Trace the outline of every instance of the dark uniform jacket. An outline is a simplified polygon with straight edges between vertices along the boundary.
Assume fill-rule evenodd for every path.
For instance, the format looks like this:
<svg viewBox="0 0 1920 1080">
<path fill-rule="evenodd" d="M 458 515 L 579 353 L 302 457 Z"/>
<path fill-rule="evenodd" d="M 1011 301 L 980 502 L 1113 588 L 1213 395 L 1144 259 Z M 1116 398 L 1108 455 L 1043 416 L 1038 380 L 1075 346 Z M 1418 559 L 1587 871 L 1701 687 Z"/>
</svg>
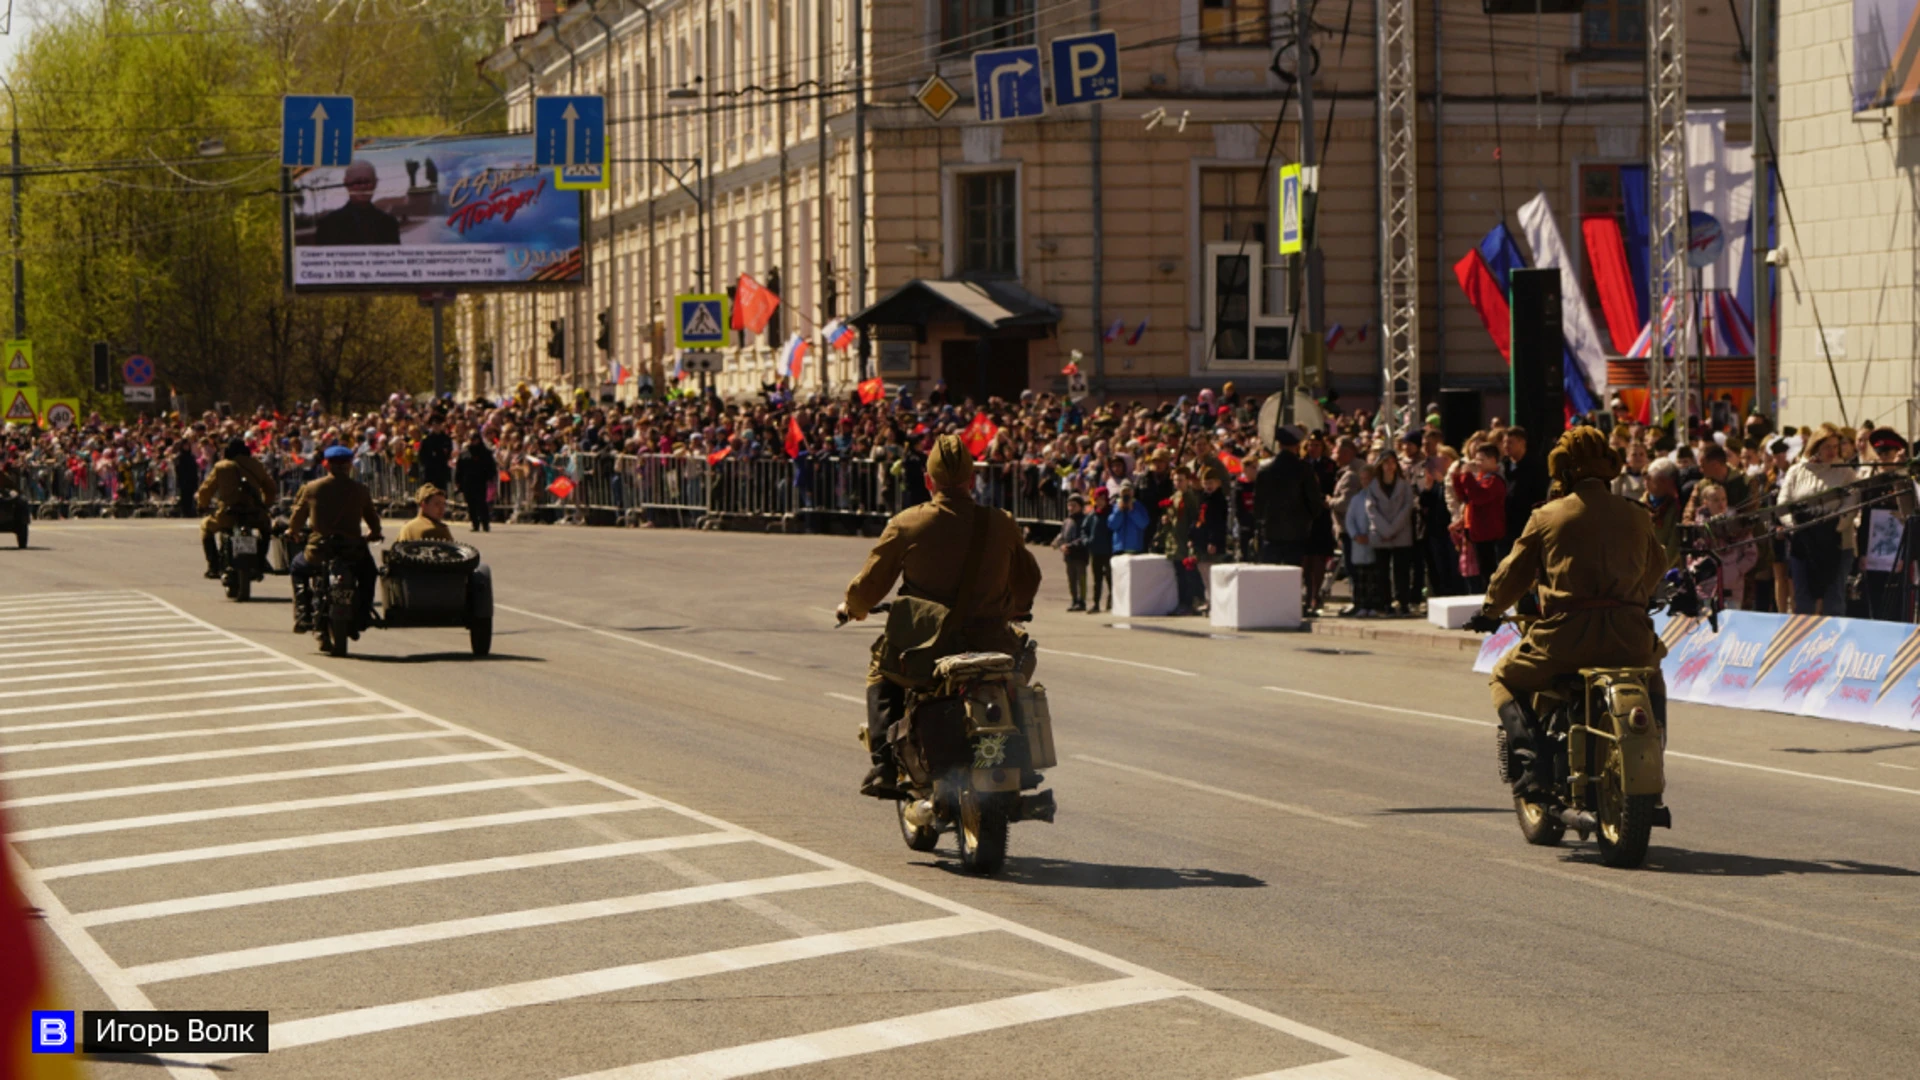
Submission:
<svg viewBox="0 0 1920 1080">
<path fill-rule="evenodd" d="M 463 492 L 484 492 L 498 475 L 499 470 L 494 454 L 483 444 L 476 446 L 470 442 L 461 452 L 455 466 L 455 481 Z"/>
<path fill-rule="evenodd" d="M 424 481 L 444 489 L 450 485 L 452 478 L 452 467 L 450 463 L 454 452 L 452 440 L 445 432 L 430 432 L 421 440 L 420 451 L 421 475 Z"/>
<path fill-rule="evenodd" d="M 329 475 L 303 485 L 297 494 L 288 527 L 290 533 L 310 532 L 307 547 L 310 559 L 317 556 L 320 541 L 328 537 L 339 537 L 362 543 L 359 525 L 364 521 L 372 534 L 380 534 L 381 523 L 367 487 L 353 479 Z"/>
<path fill-rule="evenodd" d="M 1315 520 L 1327 507 L 1314 468 L 1293 452 L 1282 452 L 1260 468 L 1255 479 L 1254 515 L 1267 543 L 1305 544 Z"/>
</svg>

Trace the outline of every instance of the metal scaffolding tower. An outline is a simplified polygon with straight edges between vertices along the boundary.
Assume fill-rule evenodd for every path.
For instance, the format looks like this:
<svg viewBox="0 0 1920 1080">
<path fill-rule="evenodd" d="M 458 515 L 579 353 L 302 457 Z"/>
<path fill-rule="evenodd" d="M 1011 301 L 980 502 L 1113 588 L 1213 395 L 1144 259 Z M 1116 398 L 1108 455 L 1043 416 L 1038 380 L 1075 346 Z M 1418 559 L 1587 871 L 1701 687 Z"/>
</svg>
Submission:
<svg viewBox="0 0 1920 1080">
<path fill-rule="evenodd" d="M 1377 0 L 1376 62 L 1378 77 L 1376 111 L 1380 151 L 1381 261 L 1381 303 L 1382 397 L 1378 421 L 1400 430 L 1419 422 L 1419 347 L 1416 134 L 1414 11 L 1411 0 Z"/>
<path fill-rule="evenodd" d="M 1648 8 L 1649 179 L 1650 253 L 1649 316 L 1654 329 L 1648 356 L 1652 419 L 1657 424 L 1670 413 L 1676 419 L 1678 437 L 1684 441 L 1690 401 L 1690 360 L 1686 329 L 1691 320 L 1687 257 L 1689 234 L 1685 143 L 1686 97 L 1685 7 L 1683 0 L 1652 0 Z"/>
</svg>

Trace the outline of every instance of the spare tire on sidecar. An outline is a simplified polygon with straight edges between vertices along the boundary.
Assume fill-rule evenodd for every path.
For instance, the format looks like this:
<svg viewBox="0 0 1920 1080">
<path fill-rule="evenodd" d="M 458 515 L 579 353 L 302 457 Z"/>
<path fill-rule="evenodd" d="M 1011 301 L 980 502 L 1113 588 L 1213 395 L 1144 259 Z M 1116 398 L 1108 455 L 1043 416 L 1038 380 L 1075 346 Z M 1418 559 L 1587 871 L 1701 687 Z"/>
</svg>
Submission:
<svg viewBox="0 0 1920 1080">
<path fill-rule="evenodd" d="M 493 614 L 493 602 L 490 573 L 481 572 L 479 551 L 468 545 L 446 540 L 398 541 L 384 550 L 382 577 L 382 621 L 387 627 L 467 627 L 474 656 L 486 656 L 490 651 Z"/>
</svg>

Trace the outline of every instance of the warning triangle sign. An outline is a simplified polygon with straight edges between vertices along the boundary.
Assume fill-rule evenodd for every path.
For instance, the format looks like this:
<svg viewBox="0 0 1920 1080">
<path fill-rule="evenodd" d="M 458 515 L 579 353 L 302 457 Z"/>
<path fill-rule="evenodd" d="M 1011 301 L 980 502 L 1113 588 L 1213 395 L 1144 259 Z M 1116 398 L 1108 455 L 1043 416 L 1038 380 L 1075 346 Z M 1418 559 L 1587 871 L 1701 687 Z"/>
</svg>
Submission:
<svg viewBox="0 0 1920 1080">
<path fill-rule="evenodd" d="M 26 371 L 31 370 L 31 362 L 26 353 L 20 350 L 16 350 L 10 353 L 6 367 L 8 371 Z"/>
<path fill-rule="evenodd" d="M 31 423 L 36 420 L 37 412 L 34 401 L 29 391 L 21 388 L 10 388 L 6 395 L 6 405 L 4 413 L 0 418 L 9 423 Z"/>
<path fill-rule="evenodd" d="M 687 318 L 683 334 L 689 338 L 719 337 L 722 333 L 716 312 L 717 305 L 705 303 L 693 306 Z"/>
</svg>

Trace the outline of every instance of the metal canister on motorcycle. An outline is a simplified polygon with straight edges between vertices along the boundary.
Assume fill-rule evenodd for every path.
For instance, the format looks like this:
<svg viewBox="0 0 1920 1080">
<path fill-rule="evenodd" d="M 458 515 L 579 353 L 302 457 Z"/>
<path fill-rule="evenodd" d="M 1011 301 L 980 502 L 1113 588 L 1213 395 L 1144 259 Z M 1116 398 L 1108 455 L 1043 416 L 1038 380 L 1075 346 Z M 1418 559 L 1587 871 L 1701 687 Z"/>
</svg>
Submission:
<svg viewBox="0 0 1920 1080">
<path fill-rule="evenodd" d="M 1053 768 L 1057 762 L 1050 711 L 1045 686 L 1036 684 L 1017 686 L 1014 696 L 1018 723 L 1026 738 L 1030 767 L 1036 769 Z"/>
</svg>

